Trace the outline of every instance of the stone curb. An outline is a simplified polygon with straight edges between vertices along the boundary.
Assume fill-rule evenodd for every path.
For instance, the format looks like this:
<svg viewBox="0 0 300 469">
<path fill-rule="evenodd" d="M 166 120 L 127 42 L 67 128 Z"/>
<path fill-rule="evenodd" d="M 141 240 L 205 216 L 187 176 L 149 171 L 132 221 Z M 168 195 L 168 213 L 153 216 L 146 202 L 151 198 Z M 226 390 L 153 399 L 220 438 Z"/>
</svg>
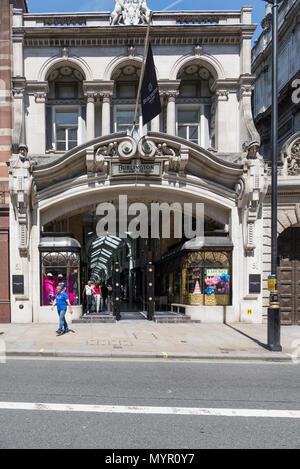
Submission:
<svg viewBox="0 0 300 469">
<path fill-rule="evenodd" d="M 287 355 L 287 354 L 274 352 L 268 355 L 258 354 L 252 354 L 244 355 L 227 353 L 226 355 L 222 354 L 188 354 L 160 352 L 162 353 L 154 352 L 129 353 L 127 352 L 122 353 L 113 351 L 97 353 L 93 352 L 86 352 L 66 351 L 62 352 L 58 351 L 37 350 L 29 351 L 10 350 L 6 352 L 6 357 L 19 357 L 62 358 L 98 358 L 139 359 L 149 359 L 174 360 L 178 359 L 187 360 L 219 360 L 223 361 L 230 360 L 251 361 L 284 362 L 291 362 L 293 361 L 292 357 Z"/>
</svg>

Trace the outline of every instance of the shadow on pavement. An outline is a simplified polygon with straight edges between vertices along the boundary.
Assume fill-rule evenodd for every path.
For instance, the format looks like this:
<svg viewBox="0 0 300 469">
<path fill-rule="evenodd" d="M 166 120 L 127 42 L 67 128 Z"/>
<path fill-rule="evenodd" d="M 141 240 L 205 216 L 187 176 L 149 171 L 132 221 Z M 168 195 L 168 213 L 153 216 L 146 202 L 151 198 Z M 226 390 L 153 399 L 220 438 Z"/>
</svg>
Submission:
<svg viewBox="0 0 300 469">
<path fill-rule="evenodd" d="M 246 337 L 261 347 L 269 351 L 270 351 L 267 344 L 263 343 L 260 341 L 254 338 L 243 332 L 231 325 L 225 323 L 226 326 L 232 329 L 245 337 Z"/>
</svg>

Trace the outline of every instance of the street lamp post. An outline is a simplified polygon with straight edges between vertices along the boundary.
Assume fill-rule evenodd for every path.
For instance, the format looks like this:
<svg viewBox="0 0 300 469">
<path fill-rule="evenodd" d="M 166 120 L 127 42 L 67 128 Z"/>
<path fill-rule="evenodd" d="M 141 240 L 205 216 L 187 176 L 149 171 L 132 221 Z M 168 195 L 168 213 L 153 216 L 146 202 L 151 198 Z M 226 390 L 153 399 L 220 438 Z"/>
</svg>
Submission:
<svg viewBox="0 0 300 469">
<path fill-rule="evenodd" d="M 277 237 L 277 182 L 278 136 L 278 6 L 284 0 L 265 0 L 272 5 L 272 165 L 271 188 L 271 273 L 273 284 L 270 288 L 270 302 L 268 310 L 268 348 L 272 351 L 281 351 L 282 349 L 280 342 L 280 308 L 278 299 L 277 282 L 277 266 L 278 260 Z"/>
</svg>

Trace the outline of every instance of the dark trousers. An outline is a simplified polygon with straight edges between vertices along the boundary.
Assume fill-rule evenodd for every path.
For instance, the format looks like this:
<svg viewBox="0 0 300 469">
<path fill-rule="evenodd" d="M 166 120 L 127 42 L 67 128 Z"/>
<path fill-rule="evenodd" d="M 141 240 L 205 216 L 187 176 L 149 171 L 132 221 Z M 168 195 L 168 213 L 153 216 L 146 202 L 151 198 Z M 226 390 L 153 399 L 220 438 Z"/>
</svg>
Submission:
<svg viewBox="0 0 300 469">
<path fill-rule="evenodd" d="M 86 295 L 86 310 L 90 312 L 92 305 L 92 295 Z"/>
</svg>

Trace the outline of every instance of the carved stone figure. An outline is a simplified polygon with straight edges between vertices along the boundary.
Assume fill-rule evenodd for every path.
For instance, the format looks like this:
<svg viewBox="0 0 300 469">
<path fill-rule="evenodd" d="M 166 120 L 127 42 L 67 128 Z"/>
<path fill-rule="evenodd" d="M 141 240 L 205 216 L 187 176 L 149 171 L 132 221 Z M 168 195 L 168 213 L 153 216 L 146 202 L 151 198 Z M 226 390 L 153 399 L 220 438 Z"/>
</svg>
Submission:
<svg viewBox="0 0 300 469">
<path fill-rule="evenodd" d="M 122 24 L 127 25 L 133 25 L 144 24 L 148 23 L 151 12 L 147 5 L 146 0 L 114 0 L 115 3 L 115 7 L 111 15 L 110 20 L 111 25 L 118 25 Z"/>
<path fill-rule="evenodd" d="M 291 149 L 290 156 L 289 154 L 287 160 L 288 166 L 288 175 L 300 175 L 300 139 L 297 139 L 295 143 L 293 145 Z"/>
<path fill-rule="evenodd" d="M 123 17 L 124 0 L 114 0 L 115 4 L 115 7 L 112 13 L 111 12 L 110 23 L 112 25 L 119 24 Z"/>
<path fill-rule="evenodd" d="M 33 162 L 27 157 L 28 149 L 26 145 L 21 144 L 18 150 L 18 154 L 13 154 L 8 164 L 9 168 L 10 186 L 10 194 L 16 217 L 18 224 L 18 231 L 19 235 L 18 242 L 18 246 L 21 256 L 26 256 L 28 253 L 28 223 L 31 199 L 32 185 L 32 170 Z"/>
<path fill-rule="evenodd" d="M 104 145 L 98 148 L 97 151 L 97 155 L 110 156 L 116 156 L 117 152 L 118 144 L 118 142 L 112 142 L 107 145 Z"/>
</svg>

